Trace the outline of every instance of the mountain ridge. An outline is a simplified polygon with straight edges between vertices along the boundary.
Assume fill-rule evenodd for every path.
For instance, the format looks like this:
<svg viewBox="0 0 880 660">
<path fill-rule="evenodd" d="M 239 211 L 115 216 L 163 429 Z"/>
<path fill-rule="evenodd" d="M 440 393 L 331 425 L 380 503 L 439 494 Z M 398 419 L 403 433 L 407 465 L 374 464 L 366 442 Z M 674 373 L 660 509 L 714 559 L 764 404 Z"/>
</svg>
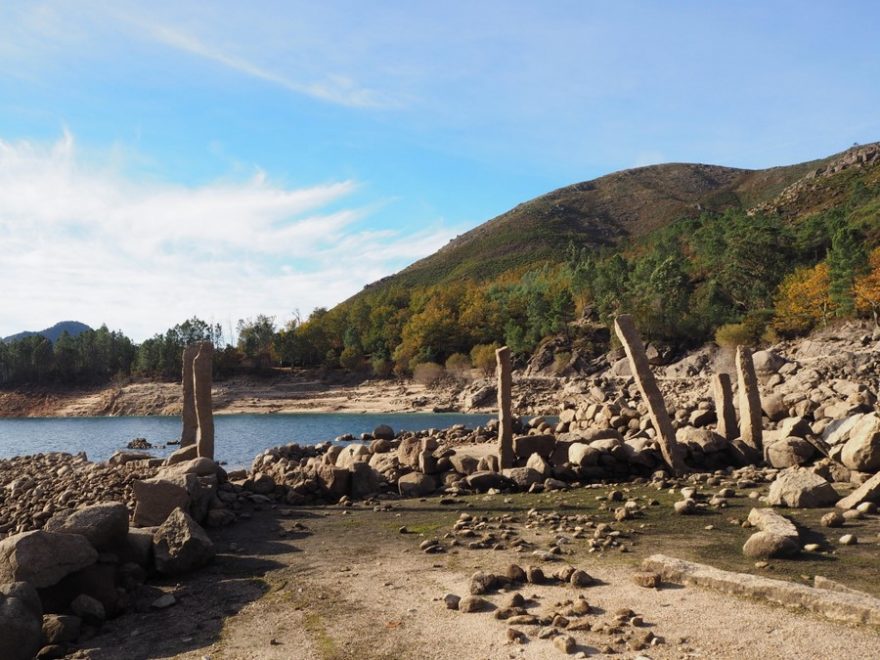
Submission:
<svg viewBox="0 0 880 660">
<path fill-rule="evenodd" d="M 72 337 L 93 329 L 91 327 L 78 321 L 61 321 L 48 328 L 38 331 L 23 331 L 3 338 L 3 342 L 10 343 L 33 336 L 43 336 L 53 343 L 66 332 Z"/>
</svg>

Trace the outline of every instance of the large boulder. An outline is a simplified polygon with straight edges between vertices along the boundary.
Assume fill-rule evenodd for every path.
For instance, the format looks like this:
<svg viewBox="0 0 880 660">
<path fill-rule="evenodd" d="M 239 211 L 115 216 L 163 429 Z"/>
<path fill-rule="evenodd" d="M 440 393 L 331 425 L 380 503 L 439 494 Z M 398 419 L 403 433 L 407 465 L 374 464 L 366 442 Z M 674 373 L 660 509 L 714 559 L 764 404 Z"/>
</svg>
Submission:
<svg viewBox="0 0 880 660">
<path fill-rule="evenodd" d="M 793 556 L 799 553 L 801 549 L 798 543 L 789 537 L 775 534 L 771 532 L 760 531 L 752 535 L 746 542 L 743 547 L 743 552 L 746 557 L 757 559 L 780 558 L 784 558 Z"/>
<path fill-rule="evenodd" d="M 37 588 L 49 587 L 57 583 L 67 575 L 93 564 L 98 559 L 98 553 L 85 537 L 75 534 L 65 534 L 39 530 L 17 534 L 0 541 L 0 582 L 27 581 Z"/>
<path fill-rule="evenodd" d="M 331 465 L 320 465 L 317 469 L 317 478 L 320 485 L 328 497 L 333 500 L 337 500 L 350 492 L 351 478 L 351 472 L 347 469 L 338 467 Z"/>
<path fill-rule="evenodd" d="M 479 459 L 473 456 L 462 454 L 454 454 L 448 457 L 449 461 L 455 471 L 464 475 L 469 475 L 477 471 L 479 464 Z"/>
<path fill-rule="evenodd" d="M 683 426 L 676 431 L 676 439 L 678 443 L 685 445 L 692 445 L 699 448 L 705 453 L 711 453 L 723 451 L 728 447 L 728 442 L 725 438 L 711 430 L 704 428 L 697 428 L 690 426 Z"/>
<path fill-rule="evenodd" d="M 46 523 L 44 529 L 48 531 L 71 534 L 78 534 L 85 537 L 97 550 L 118 547 L 124 543 L 128 532 L 129 522 L 128 508 L 123 504 L 118 502 L 108 502 L 88 506 L 75 510 L 69 510 L 61 511 L 52 516 Z"/>
<path fill-rule="evenodd" d="M 801 438 L 792 436 L 780 439 L 764 447 L 765 459 L 772 467 L 782 469 L 806 464 L 815 454 L 815 449 L 812 444 Z"/>
<path fill-rule="evenodd" d="M 479 471 L 470 475 L 466 478 L 466 482 L 471 489 L 480 492 L 485 492 L 492 488 L 499 489 L 507 488 L 511 486 L 510 480 L 505 477 L 500 473 L 492 471 Z"/>
<path fill-rule="evenodd" d="M 768 496 L 768 503 L 772 506 L 785 506 L 795 508 L 814 508 L 834 505 L 838 501 L 839 496 L 830 483 L 818 475 L 805 469 L 794 469 L 780 473 L 776 480 L 771 484 Z"/>
<path fill-rule="evenodd" d="M 43 642 L 48 645 L 58 644 L 62 644 L 75 641 L 80 637 L 81 623 L 81 618 L 71 615 L 45 614 L 42 620 L 42 634 Z"/>
<path fill-rule="evenodd" d="M 204 566 L 214 558 L 215 550 L 211 540 L 203 529 L 181 508 L 174 510 L 156 531 L 153 537 L 154 557 L 155 567 L 158 572 L 165 575 L 180 575 Z"/>
<path fill-rule="evenodd" d="M 402 439 L 398 446 L 397 453 L 400 465 L 415 469 L 418 468 L 419 456 L 422 451 L 422 444 L 420 439 L 416 437 L 408 437 Z"/>
<path fill-rule="evenodd" d="M 771 394 L 761 398 L 761 406 L 764 413 L 771 421 L 777 422 L 785 418 L 788 413 L 788 409 L 781 394 Z"/>
<path fill-rule="evenodd" d="M 361 499 L 377 493 L 383 480 L 380 474 L 367 463 L 363 461 L 357 461 L 352 464 L 349 469 L 351 473 L 351 496 L 356 499 Z"/>
<path fill-rule="evenodd" d="M 568 462 L 578 467 L 583 467 L 596 466 L 603 453 L 600 449 L 596 448 L 584 443 L 576 442 L 570 445 L 568 449 Z"/>
<path fill-rule="evenodd" d="M 536 483 L 542 482 L 543 478 L 541 474 L 535 470 L 529 467 L 518 467 L 503 470 L 502 474 L 516 484 L 517 487 L 524 490 Z"/>
<path fill-rule="evenodd" d="M 380 424 L 374 428 L 372 435 L 374 439 L 392 440 L 395 438 L 395 434 L 393 430 L 389 425 L 385 424 Z"/>
<path fill-rule="evenodd" d="M 187 508 L 191 501 L 191 492 L 198 487 L 197 476 L 190 474 L 173 479 L 157 479 L 139 480 L 132 482 L 132 489 L 136 503 L 133 518 L 133 524 L 137 527 L 145 527 L 161 525 L 176 508 Z"/>
<path fill-rule="evenodd" d="M 4 660 L 31 660 L 40 648 L 42 639 L 42 609 L 39 597 L 34 587 L 26 582 L 13 582 L 0 585 L 0 657 Z"/>
<path fill-rule="evenodd" d="M 767 375 L 775 373 L 785 364 L 786 360 L 771 350 L 755 351 L 752 356 L 755 369 L 758 374 Z"/>
<path fill-rule="evenodd" d="M 412 472 L 400 477 L 398 481 L 398 489 L 401 496 L 406 497 L 421 497 L 426 496 L 434 492 L 438 486 L 435 477 L 418 472 Z"/>
<path fill-rule="evenodd" d="M 366 445 L 358 444 L 354 444 L 344 447 L 337 457 L 335 464 L 337 468 L 350 469 L 355 462 L 368 462 L 372 454 Z"/>
<path fill-rule="evenodd" d="M 861 413 L 840 419 L 836 419 L 829 422 L 822 432 L 822 439 L 831 446 L 844 443 L 849 439 L 851 430 L 865 415 Z"/>
<path fill-rule="evenodd" d="M 518 436 L 513 438 L 513 450 L 515 455 L 520 458 L 528 458 L 534 453 L 538 453 L 544 458 L 549 458 L 554 451 L 556 439 L 553 435 L 545 434 L 547 435 L 534 435 Z"/>
<path fill-rule="evenodd" d="M 849 438 L 843 448 L 841 459 L 844 465 L 852 470 L 864 472 L 875 472 L 880 470 L 880 417 L 875 412 L 864 416 L 855 423 L 849 432 Z"/>
</svg>

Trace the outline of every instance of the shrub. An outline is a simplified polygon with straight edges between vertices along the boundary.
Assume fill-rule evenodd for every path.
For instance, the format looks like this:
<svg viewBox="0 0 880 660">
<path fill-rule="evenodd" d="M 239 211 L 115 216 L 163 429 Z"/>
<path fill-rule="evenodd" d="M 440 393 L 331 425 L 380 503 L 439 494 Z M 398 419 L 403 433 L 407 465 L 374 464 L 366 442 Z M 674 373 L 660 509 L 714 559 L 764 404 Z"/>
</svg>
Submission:
<svg viewBox="0 0 880 660">
<path fill-rule="evenodd" d="M 439 385 L 445 375 L 445 370 L 442 366 L 434 362 L 424 362 L 416 365 L 413 371 L 413 378 L 418 383 L 430 387 Z"/>
<path fill-rule="evenodd" d="M 470 380 L 471 362 L 469 357 L 461 353 L 453 353 L 446 361 L 445 365 L 446 373 L 450 376 L 458 380 Z"/>
<path fill-rule="evenodd" d="M 740 345 L 752 345 L 754 342 L 754 338 L 751 333 L 749 328 L 743 323 L 732 323 L 720 326 L 716 331 L 715 336 L 715 343 L 722 348 L 734 348 Z"/>
<path fill-rule="evenodd" d="M 371 364 L 372 370 L 374 375 L 379 378 L 388 378 L 392 373 L 394 366 L 393 362 L 383 357 L 377 357 L 372 359 Z"/>
<path fill-rule="evenodd" d="M 350 371 L 354 371 L 360 368 L 363 363 L 362 357 L 357 350 L 352 347 L 347 347 L 340 353 L 339 362 L 342 367 L 343 368 Z"/>
<path fill-rule="evenodd" d="M 495 371 L 496 365 L 496 357 L 495 352 L 499 347 L 497 343 L 491 344 L 479 344 L 474 346 L 471 351 L 471 360 L 473 367 L 479 369 L 485 377 L 491 377 Z"/>
</svg>

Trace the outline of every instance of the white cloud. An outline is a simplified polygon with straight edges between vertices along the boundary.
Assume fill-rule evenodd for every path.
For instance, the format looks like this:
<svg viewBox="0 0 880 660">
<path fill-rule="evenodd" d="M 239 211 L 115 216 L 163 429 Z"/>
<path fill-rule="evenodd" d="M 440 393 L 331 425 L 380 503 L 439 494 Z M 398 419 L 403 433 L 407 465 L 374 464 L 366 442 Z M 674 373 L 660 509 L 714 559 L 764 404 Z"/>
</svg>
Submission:
<svg viewBox="0 0 880 660">
<path fill-rule="evenodd" d="M 370 210 L 351 201 L 357 185 L 349 180 L 305 188 L 288 188 L 273 183 L 262 172 L 246 181 L 214 183 L 197 187 L 142 181 L 126 174 L 113 155 L 94 163 L 79 154 L 73 136 L 68 133 L 52 145 L 0 141 L 0 336 L 26 329 L 38 329 L 65 319 L 77 319 L 94 325 L 106 322 L 139 340 L 194 315 L 225 324 L 262 312 L 286 319 L 295 308 L 307 312 L 317 306 L 331 306 L 358 291 L 362 286 L 438 249 L 455 233 L 453 229 L 425 228 L 411 234 L 363 228 L 359 222 Z"/>
</svg>

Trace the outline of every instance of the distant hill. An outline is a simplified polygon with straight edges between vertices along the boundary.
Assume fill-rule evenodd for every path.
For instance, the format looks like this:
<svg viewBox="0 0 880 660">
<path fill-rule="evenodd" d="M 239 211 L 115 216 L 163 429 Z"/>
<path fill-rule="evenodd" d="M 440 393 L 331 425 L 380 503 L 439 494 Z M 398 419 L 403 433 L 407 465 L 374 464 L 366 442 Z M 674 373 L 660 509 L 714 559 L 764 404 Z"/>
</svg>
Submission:
<svg viewBox="0 0 880 660">
<path fill-rule="evenodd" d="M 739 169 L 715 165 L 671 163 L 625 170 L 559 189 L 519 205 L 450 241 L 446 246 L 397 273 L 365 287 L 365 293 L 394 285 L 423 286 L 464 279 L 484 281 L 510 271 L 522 271 L 539 264 L 561 262 L 568 244 L 590 248 L 617 247 L 646 236 L 679 219 L 699 216 L 704 211 L 720 212 L 729 209 L 776 214 L 793 219 L 840 204 L 854 180 L 875 180 L 880 167 L 880 143 L 854 147 L 829 157 L 803 163 L 760 170 Z"/>
<path fill-rule="evenodd" d="M 20 340 L 30 336 L 41 335 L 54 343 L 65 331 L 72 337 L 74 337 L 93 328 L 83 323 L 76 321 L 62 321 L 49 328 L 39 331 L 24 331 L 4 338 L 3 341 L 8 343 Z"/>
</svg>

